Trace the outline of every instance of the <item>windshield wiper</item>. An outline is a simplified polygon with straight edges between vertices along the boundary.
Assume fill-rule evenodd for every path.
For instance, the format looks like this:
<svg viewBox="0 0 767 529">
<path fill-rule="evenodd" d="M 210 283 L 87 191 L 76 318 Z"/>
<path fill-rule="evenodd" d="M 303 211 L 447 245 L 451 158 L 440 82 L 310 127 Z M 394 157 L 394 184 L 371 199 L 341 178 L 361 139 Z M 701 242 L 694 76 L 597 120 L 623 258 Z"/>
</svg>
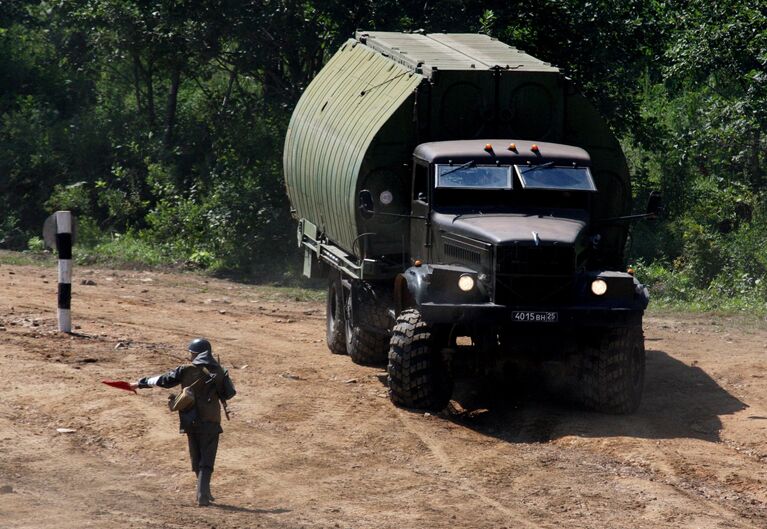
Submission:
<svg viewBox="0 0 767 529">
<path fill-rule="evenodd" d="M 525 173 L 533 171 L 538 169 L 549 168 L 554 167 L 555 162 L 554 161 L 550 161 L 539 165 L 531 166 L 530 166 L 524 171 Z"/>
<path fill-rule="evenodd" d="M 475 165 L 475 161 L 471 159 L 471 161 L 465 163 L 457 167 L 445 172 L 440 174 L 439 176 L 442 177 L 465 168 Z"/>
</svg>

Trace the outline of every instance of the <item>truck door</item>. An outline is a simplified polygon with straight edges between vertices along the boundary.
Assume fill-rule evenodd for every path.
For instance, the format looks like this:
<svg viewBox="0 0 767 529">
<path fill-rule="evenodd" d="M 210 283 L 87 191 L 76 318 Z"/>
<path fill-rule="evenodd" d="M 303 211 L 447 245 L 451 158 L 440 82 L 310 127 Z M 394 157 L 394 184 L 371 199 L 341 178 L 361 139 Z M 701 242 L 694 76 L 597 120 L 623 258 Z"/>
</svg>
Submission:
<svg viewBox="0 0 767 529">
<path fill-rule="evenodd" d="M 430 200 L 429 165 L 425 162 L 416 159 L 413 164 L 412 209 L 412 216 L 428 218 L 430 211 Z M 430 253 L 430 223 L 426 220 L 413 218 L 410 223 L 410 253 L 411 261 L 418 259 L 429 263 Z"/>
</svg>

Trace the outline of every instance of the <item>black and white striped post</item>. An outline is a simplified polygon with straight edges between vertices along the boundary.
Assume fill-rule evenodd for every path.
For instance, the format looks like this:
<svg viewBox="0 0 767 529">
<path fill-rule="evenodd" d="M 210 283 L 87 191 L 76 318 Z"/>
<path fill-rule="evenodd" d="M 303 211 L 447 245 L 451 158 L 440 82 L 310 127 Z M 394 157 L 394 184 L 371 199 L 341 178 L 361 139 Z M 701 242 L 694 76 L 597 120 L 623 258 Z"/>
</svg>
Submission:
<svg viewBox="0 0 767 529">
<path fill-rule="evenodd" d="M 58 254 L 58 322 L 59 332 L 71 333 L 71 290 L 72 268 L 72 216 L 70 211 L 58 211 L 55 213 L 56 219 L 56 246 Z"/>
<path fill-rule="evenodd" d="M 60 332 L 71 333 L 71 291 L 72 269 L 72 247 L 75 239 L 76 221 L 70 211 L 58 211 L 46 219 L 43 229 L 43 237 L 47 247 L 57 249 L 58 257 L 58 326 Z"/>
</svg>

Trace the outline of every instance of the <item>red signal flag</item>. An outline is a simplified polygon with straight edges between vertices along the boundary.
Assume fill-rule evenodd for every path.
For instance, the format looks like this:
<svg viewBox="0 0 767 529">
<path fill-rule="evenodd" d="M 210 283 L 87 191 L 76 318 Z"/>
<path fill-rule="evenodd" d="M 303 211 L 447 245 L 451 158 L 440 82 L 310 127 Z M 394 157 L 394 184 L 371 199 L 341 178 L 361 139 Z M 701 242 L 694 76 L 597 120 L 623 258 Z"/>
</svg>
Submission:
<svg viewBox="0 0 767 529">
<path fill-rule="evenodd" d="M 121 390 L 130 391 L 137 395 L 136 390 L 132 388 L 130 383 L 126 381 L 102 380 L 102 383 Z"/>
</svg>

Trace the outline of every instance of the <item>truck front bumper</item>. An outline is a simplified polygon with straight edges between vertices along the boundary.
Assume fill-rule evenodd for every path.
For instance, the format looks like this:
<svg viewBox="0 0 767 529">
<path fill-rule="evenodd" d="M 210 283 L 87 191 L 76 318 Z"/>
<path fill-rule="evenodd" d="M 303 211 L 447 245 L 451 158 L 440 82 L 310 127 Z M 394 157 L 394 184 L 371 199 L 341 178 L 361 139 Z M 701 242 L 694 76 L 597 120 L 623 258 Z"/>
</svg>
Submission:
<svg viewBox="0 0 767 529">
<path fill-rule="evenodd" d="M 569 328 L 589 326 L 598 327 L 614 327 L 631 326 L 641 324 L 644 307 L 597 306 L 591 305 L 546 306 L 508 306 L 491 303 L 463 304 L 440 304 L 427 302 L 417 306 L 423 318 L 430 323 L 447 323 L 486 326 L 535 326 L 543 328 L 555 326 Z M 542 321 L 520 321 L 517 316 L 519 312 L 535 314 L 556 314 L 556 320 Z"/>
</svg>

